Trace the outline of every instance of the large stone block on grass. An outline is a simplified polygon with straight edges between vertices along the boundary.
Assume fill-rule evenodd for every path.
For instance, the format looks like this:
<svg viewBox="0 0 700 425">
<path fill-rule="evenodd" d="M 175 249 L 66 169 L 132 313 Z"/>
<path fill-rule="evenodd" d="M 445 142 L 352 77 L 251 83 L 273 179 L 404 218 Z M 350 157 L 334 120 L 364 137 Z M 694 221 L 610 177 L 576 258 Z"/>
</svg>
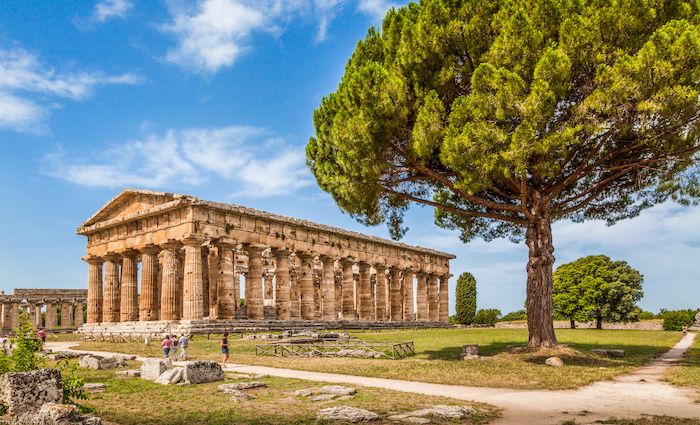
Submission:
<svg viewBox="0 0 700 425">
<path fill-rule="evenodd" d="M 31 413 L 26 413 L 12 418 L 12 425 L 102 425 L 101 418 L 90 415 L 80 415 L 77 411 L 75 406 L 56 403 L 46 403 L 37 412 Z"/>
<path fill-rule="evenodd" d="M 140 374 L 141 378 L 152 381 L 156 381 L 164 372 L 170 368 L 168 363 L 162 360 L 156 359 L 146 359 L 142 364 L 140 370 Z"/>
<path fill-rule="evenodd" d="M 332 407 L 323 409 L 317 412 L 316 419 L 327 420 L 333 420 L 356 423 L 359 422 L 367 422 L 380 419 L 379 415 L 373 412 L 359 408 L 347 406 L 340 406 L 338 407 Z"/>
<path fill-rule="evenodd" d="M 184 381 L 193 384 L 207 383 L 224 380 L 224 372 L 221 366 L 217 362 L 209 361 L 195 361 L 187 364 L 184 368 Z"/>
<path fill-rule="evenodd" d="M 0 377 L 0 392 L 2 403 L 7 407 L 7 411 L 10 416 L 16 416 L 25 413 L 32 413 L 38 411 L 41 406 L 47 403 L 55 402 L 61 403 L 63 395 L 63 384 L 61 376 L 58 370 L 54 369 L 41 369 L 29 372 L 10 372 L 6 373 Z"/>
<path fill-rule="evenodd" d="M 158 378 L 155 382 L 164 385 L 171 385 L 179 383 L 182 379 L 183 375 L 183 368 L 174 368 L 164 371 Z"/>
</svg>

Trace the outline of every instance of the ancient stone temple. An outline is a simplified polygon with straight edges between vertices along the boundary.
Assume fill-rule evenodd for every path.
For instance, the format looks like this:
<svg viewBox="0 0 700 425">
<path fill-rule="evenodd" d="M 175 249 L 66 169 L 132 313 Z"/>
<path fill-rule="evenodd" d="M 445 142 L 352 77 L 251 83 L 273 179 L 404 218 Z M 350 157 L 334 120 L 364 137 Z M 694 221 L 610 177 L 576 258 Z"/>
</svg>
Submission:
<svg viewBox="0 0 700 425">
<path fill-rule="evenodd" d="M 78 228 L 77 233 L 87 237 L 87 254 L 84 258 L 88 268 L 87 322 L 82 331 L 104 331 L 127 324 L 133 329 L 156 329 L 164 323 L 184 324 L 193 328 L 253 321 L 395 323 L 417 321 L 438 324 L 447 322 L 449 262 L 453 255 L 239 206 L 206 201 L 190 196 L 142 190 L 127 189 L 120 193 Z"/>
<path fill-rule="evenodd" d="M 84 321 L 84 308 L 87 298 L 87 291 L 83 289 L 15 289 L 11 295 L 0 293 L 0 298 L 2 311 L 0 315 L 0 327 L 4 332 L 16 329 L 19 323 L 19 316 L 22 311 L 27 313 L 32 325 L 37 328 L 45 328 L 49 330 L 69 330 L 81 326 Z"/>
</svg>

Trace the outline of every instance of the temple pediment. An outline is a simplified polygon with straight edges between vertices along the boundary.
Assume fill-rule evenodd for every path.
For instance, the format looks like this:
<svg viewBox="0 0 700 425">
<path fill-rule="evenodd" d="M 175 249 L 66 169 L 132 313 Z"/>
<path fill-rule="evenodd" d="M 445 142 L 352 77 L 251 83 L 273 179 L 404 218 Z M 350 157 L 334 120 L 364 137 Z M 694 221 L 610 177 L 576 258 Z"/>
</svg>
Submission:
<svg viewBox="0 0 700 425">
<path fill-rule="evenodd" d="M 85 222 L 80 227 L 90 226 L 97 223 L 117 219 L 122 217 L 131 216 L 138 213 L 183 197 L 183 195 L 156 191 L 133 189 L 125 189 L 102 207 Z"/>
</svg>

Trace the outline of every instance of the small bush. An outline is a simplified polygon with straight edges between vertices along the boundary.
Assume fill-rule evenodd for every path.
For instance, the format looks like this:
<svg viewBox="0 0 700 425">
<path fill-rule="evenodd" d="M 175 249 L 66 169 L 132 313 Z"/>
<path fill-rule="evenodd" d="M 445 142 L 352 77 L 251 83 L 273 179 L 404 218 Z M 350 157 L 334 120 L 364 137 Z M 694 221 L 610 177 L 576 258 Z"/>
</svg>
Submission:
<svg viewBox="0 0 700 425">
<path fill-rule="evenodd" d="M 41 340 L 39 340 L 33 327 L 32 327 L 28 313 L 21 311 L 19 318 L 19 325 L 16 331 L 15 346 L 10 357 L 12 365 L 12 371 L 29 371 L 37 369 L 43 365 L 43 360 L 39 357 L 38 353 L 42 348 Z"/>
<path fill-rule="evenodd" d="M 638 315 L 639 320 L 649 320 L 656 319 L 657 317 L 657 315 L 652 312 L 647 311 L 643 311 Z"/>
<path fill-rule="evenodd" d="M 482 309 L 477 311 L 474 319 L 474 323 L 483 325 L 494 326 L 501 316 L 500 310 L 496 309 Z"/>
<path fill-rule="evenodd" d="M 527 314 L 525 310 L 519 310 L 517 311 L 511 312 L 501 317 L 499 321 L 504 321 L 502 322 L 511 321 L 520 321 L 527 320 Z"/>
<path fill-rule="evenodd" d="M 686 309 L 684 310 L 662 310 L 660 316 L 663 320 L 663 329 L 669 331 L 678 331 L 682 330 L 683 326 L 686 325 L 690 326 L 694 323 L 697 310 Z"/>
<path fill-rule="evenodd" d="M 68 359 L 64 359 L 58 366 L 58 368 L 61 372 L 63 379 L 63 404 L 76 404 L 76 400 L 85 400 L 89 397 L 83 387 L 85 381 L 77 376 L 77 365 L 74 363 L 71 364 Z"/>
</svg>

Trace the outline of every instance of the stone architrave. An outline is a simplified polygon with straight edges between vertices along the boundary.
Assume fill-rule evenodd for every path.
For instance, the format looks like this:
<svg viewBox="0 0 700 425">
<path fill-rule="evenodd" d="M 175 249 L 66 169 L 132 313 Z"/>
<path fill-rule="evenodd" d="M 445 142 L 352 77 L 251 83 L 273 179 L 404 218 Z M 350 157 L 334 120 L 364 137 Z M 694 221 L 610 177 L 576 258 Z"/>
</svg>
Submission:
<svg viewBox="0 0 700 425">
<path fill-rule="evenodd" d="M 321 319 L 325 321 L 333 321 L 336 317 L 336 312 L 335 308 L 336 304 L 334 266 L 335 260 L 331 257 L 325 256 L 321 256 L 320 259 L 323 265 L 321 287 L 322 292 L 321 297 Z"/>
<path fill-rule="evenodd" d="M 354 274 L 353 270 L 354 262 L 352 259 L 346 258 L 341 261 L 343 273 L 342 292 L 342 319 L 350 321 L 356 319 L 355 305 L 354 300 Z"/>
<path fill-rule="evenodd" d="M 301 318 L 307 320 L 313 320 L 315 317 L 315 307 L 313 277 L 313 256 L 307 253 L 299 252 L 297 255 L 301 263 L 301 274 L 300 285 L 301 299 L 300 303 L 301 307 Z"/>
<path fill-rule="evenodd" d="M 408 269 L 403 272 L 403 298 L 404 307 L 403 311 L 404 315 L 403 320 L 406 321 L 415 321 L 414 306 L 414 272 Z"/>
<path fill-rule="evenodd" d="M 387 281 L 386 268 L 382 265 L 375 265 L 374 267 L 376 271 L 376 300 L 375 321 L 385 321 L 387 318 L 387 301 L 388 297 L 387 292 L 388 288 Z"/>
<path fill-rule="evenodd" d="M 418 272 L 417 275 L 416 303 L 417 308 L 416 317 L 418 321 L 429 321 L 428 310 L 428 275 L 423 272 Z"/>
<path fill-rule="evenodd" d="M 138 252 L 134 250 L 128 250 L 122 253 L 122 258 L 121 286 L 120 321 L 125 322 L 137 321 L 139 313 L 138 306 L 138 275 L 137 258 Z"/>
<path fill-rule="evenodd" d="M 112 253 L 104 256 L 105 263 L 104 268 L 104 286 L 103 309 L 103 322 L 119 322 L 120 318 L 120 297 L 121 299 L 119 276 L 120 276 L 119 265 L 120 256 Z"/>
<path fill-rule="evenodd" d="M 234 320 L 237 307 L 235 293 L 236 287 L 234 279 L 236 279 L 235 270 L 234 244 L 230 241 L 218 241 L 219 261 L 218 271 L 219 275 L 217 284 L 218 290 L 219 317 L 223 319 Z"/>
<path fill-rule="evenodd" d="M 219 319 L 218 282 L 219 284 L 219 247 L 211 246 L 210 245 L 207 258 L 208 266 L 208 280 L 209 284 L 208 288 L 209 298 L 209 310 L 208 315 L 210 319 Z M 204 314 L 207 314 L 206 310 Z"/>
<path fill-rule="evenodd" d="M 450 276 L 446 274 L 441 276 L 440 275 L 439 294 L 439 322 L 449 323 L 449 285 L 448 281 Z"/>
<path fill-rule="evenodd" d="M 368 321 L 372 319 L 372 311 L 375 307 L 371 305 L 370 286 L 370 267 L 367 263 L 361 262 L 358 264 L 359 268 L 359 316 L 360 320 Z"/>
<path fill-rule="evenodd" d="M 262 280 L 263 275 L 262 262 L 262 253 L 265 248 L 260 246 L 249 246 L 245 246 L 248 254 L 248 270 L 246 274 L 245 291 L 245 295 L 247 318 L 251 320 L 263 320 L 263 315 Z"/>
<path fill-rule="evenodd" d="M 435 322 L 439 320 L 439 309 L 438 286 L 437 278 L 433 273 L 429 274 L 427 279 L 428 289 L 428 317 L 429 321 Z"/>
<path fill-rule="evenodd" d="M 197 236 L 192 236 L 182 240 L 185 247 L 184 289 L 183 296 L 183 307 L 182 320 L 200 320 L 204 317 L 203 288 L 202 246 L 204 239 Z"/>
<path fill-rule="evenodd" d="M 160 320 L 178 320 L 177 307 L 177 291 L 179 272 L 178 258 L 177 253 L 182 244 L 174 241 L 170 241 L 161 246 L 163 250 L 162 267 L 162 280 L 160 298 Z"/>
<path fill-rule="evenodd" d="M 87 322 L 91 324 L 94 323 L 100 323 L 103 319 L 103 285 L 102 270 L 103 258 L 92 256 L 82 258 L 88 263 L 88 287 L 87 310 Z"/>
<path fill-rule="evenodd" d="M 275 270 L 276 288 L 275 286 L 276 294 L 276 316 L 277 320 L 290 320 L 290 294 L 291 288 L 290 284 L 289 259 L 290 251 L 279 249 L 273 249 L 273 254 L 275 258 L 276 265 Z"/>
<path fill-rule="evenodd" d="M 396 267 L 391 267 L 389 275 L 390 297 L 390 321 L 403 321 L 403 310 L 401 288 L 401 279 L 400 272 Z"/>
<path fill-rule="evenodd" d="M 139 250 L 142 254 L 141 291 L 139 301 L 139 321 L 153 321 L 159 319 L 160 301 L 160 287 L 158 279 L 159 273 L 158 253 L 160 252 L 160 248 L 154 245 L 149 245 Z"/>
<path fill-rule="evenodd" d="M 84 311 L 83 302 L 81 301 L 77 301 L 75 305 L 74 320 L 74 326 L 79 327 L 83 325 L 83 317 Z M 39 306 L 39 320 L 41 319 L 40 308 Z"/>
</svg>

